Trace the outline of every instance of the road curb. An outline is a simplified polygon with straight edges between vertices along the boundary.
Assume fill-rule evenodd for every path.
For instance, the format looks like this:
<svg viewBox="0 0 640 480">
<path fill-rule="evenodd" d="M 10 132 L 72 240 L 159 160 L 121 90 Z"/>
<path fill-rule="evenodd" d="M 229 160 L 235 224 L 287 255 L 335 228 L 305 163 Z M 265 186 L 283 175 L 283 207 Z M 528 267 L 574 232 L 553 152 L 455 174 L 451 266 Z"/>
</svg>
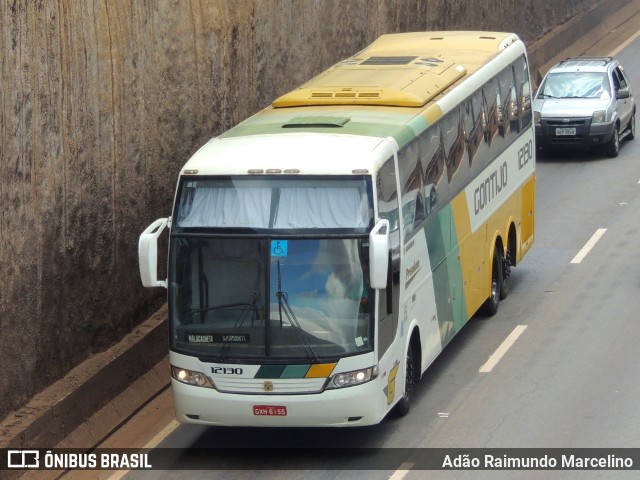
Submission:
<svg viewBox="0 0 640 480">
<path fill-rule="evenodd" d="M 104 352 L 94 355 L 73 370 L 63 378 L 36 395 L 25 407 L 8 415 L 0 425 L 0 448 L 50 448 L 57 445 L 85 424 L 91 434 L 84 439 L 92 438 L 91 443 L 84 443 L 86 447 L 94 446 L 131 414 L 151 398 L 167 387 L 169 381 L 168 366 L 162 367 L 162 361 L 167 355 L 168 348 L 167 333 L 167 307 L 165 305 L 118 343 Z M 72 445 L 80 442 L 69 440 Z"/>
</svg>

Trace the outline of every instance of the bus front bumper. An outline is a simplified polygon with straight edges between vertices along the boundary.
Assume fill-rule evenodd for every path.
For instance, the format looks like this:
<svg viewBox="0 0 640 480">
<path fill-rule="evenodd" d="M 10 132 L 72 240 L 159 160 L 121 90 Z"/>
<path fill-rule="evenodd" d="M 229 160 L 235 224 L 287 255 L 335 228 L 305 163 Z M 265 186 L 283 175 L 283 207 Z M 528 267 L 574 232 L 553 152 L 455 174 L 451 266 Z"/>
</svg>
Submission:
<svg viewBox="0 0 640 480">
<path fill-rule="evenodd" d="M 223 426 L 280 427 L 335 427 L 372 425 L 380 422 L 387 412 L 387 397 L 384 391 L 386 384 L 376 379 L 361 385 L 326 391 L 318 394 L 294 395 L 250 395 L 221 393 L 214 389 L 187 385 L 172 379 L 176 419 L 183 423 Z"/>
</svg>

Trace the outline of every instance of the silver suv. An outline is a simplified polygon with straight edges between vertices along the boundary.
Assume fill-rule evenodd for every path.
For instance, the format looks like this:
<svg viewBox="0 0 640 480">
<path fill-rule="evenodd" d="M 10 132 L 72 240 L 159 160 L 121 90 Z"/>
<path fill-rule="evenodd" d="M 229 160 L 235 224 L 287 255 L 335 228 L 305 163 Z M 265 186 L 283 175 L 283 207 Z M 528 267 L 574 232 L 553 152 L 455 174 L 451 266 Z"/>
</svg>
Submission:
<svg viewBox="0 0 640 480">
<path fill-rule="evenodd" d="M 636 108 L 628 78 L 618 61 L 611 57 L 579 57 L 566 59 L 552 67 L 543 80 L 534 98 L 533 106 L 536 137 L 536 146 L 540 148 L 556 146 L 566 147 L 603 145 L 608 155 L 614 157 L 618 156 L 621 138 L 633 139 L 635 135 L 635 114 Z"/>
</svg>

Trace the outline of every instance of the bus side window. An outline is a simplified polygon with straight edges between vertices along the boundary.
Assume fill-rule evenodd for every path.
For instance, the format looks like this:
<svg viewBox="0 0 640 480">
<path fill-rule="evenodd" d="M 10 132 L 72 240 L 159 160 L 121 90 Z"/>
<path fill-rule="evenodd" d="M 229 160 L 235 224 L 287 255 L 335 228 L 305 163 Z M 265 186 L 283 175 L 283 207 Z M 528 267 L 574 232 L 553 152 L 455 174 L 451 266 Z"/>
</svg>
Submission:
<svg viewBox="0 0 640 480">
<path fill-rule="evenodd" d="M 399 229 L 398 206 L 396 183 L 395 169 L 392 158 L 383 165 L 378 173 L 377 180 L 378 210 L 378 215 L 380 219 L 388 219 L 391 233 L 395 232 Z"/>
<path fill-rule="evenodd" d="M 425 184 L 424 188 L 425 208 L 427 217 L 435 211 L 438 205 L 446 201 L 448 189 L 448 182 L 442 181 L 445 176 L 446 166 L 445 161 L 444 143 L 439 124 L 435 124 L 419 137 L 420 156 L 424 172 Z"/>
<path fill-rule="evenodd" d="M 402 214 L 405 242 L 422 223 L 426 217 L 424 193 L 424 177 L 419 156 L 419 146 L 417 140 L 402 149 L 398 154 L 399 172 L 401 181 L 402 195 Z"/>
<path fill-rule="evenodd" d="M 516 85 L 518 106 L 519 127 L 518 131 L 529 126 L 532 120 L 531 97 L 531 88 L 527 63 L 524 57 L 520 57 L 514 64 L 514 68 Z"/>
<path fill-rule="evenodd" d="M 378 313 L 378 346 L 381 356 L 389 348 L 395 337 L 398 315 L 399 289 L 400 247 L 400 239 L 398 205 L 398 194 L 396 184 L 396 175 L 394 162 L 392 158 L 385 162 L 378 172 L 376 183 L 378 210 L 378 217 L 389 219 L 390 229 L 389 281 L 386 289 L 377 291 L 378 301 L 377 309 Z"/>
<path fill-rule="evenodd" d="M 484 164 L 484 160 L 488 157 L 488 150 L 486 141 L 487 137 L 486 135 L 487 121 L 481 89 L 472 94 L 471 99 L 471 114 L 473 118 L 473 128 L 468 134 L 468 139 L 470 164 Z"/>
<path fill-rule="evenodd" d="M 487 119 L 487 140 L 492 150 L 495 150 L 499 148 L 494 142 L 499 132 L 499 117 L 498 94 L 497 79 L 492 78 L 482 87 L 483 95 L 486 103 Z"/>
<path fill-rule="evenodd" d="M 473 137 L 474 127 L 474 123 L 472 99 L 468 98 L 461 104 L 461 112 L 463 120 L 463 124 L 468 161 L 469 166 L 472 166 L 474 156 L 477 151 L 477 146 Z"/>
<path fill-rule="evenodd" d="M 498 86 L 500 105 L 500 114 L 499 118 L 501 135 L 508 141 L 511 133 L 511 122 L 516 112 L 513 107 L 515 99 L 513 88 L 514 82 L 512 66 L 510 66 L 501 71 L 498 77 Z"/>
<path fill-rule="evenodd" d="M 451 183 L 454 176 L 458 171 L 462 163 L 465 149 L 464 129 L 459 107 L 455 109 L 448 113 L 442 121 L 441 132 L 444 138 L 445 157 L 445 161 L 447 169 L 448 182 Z"/>
</svg>

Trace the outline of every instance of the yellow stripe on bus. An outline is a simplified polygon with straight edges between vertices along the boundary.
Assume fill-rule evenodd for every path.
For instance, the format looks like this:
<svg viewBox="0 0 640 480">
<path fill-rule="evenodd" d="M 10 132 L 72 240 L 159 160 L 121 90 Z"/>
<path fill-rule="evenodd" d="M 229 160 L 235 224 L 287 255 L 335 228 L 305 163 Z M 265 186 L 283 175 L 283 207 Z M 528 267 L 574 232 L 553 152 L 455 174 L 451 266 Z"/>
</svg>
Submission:
<svg viewBox="0 0 640 480">
<path fill-rule="evenodd" d="M 481 228 L 472 234 L 469 212 L 465 192 L 463 191 L 451 201 L 457 239 L 459 246 L 459 253 L 466 303 L 467 319 L 472 316 L 486 298 L 486 285 L 484 273 L 486 252 L 485 242 L 486 228 Z"/>
<path fill-rule="evenodd" d="M 312 364 L 305 376 L 305 378 L 328 378 L 334 369 L 337 363 L 331 363 L 327 364 Z"/>
<path fill-rule="evenodd" d="M 428 107 L 422 115 L 427 121 L 429 125 L 432 125 L 439 119 L 443 116 L 443 112 L 440 106 L 436 104 L 432 104 L 432 105 Z"/>
</svg>

